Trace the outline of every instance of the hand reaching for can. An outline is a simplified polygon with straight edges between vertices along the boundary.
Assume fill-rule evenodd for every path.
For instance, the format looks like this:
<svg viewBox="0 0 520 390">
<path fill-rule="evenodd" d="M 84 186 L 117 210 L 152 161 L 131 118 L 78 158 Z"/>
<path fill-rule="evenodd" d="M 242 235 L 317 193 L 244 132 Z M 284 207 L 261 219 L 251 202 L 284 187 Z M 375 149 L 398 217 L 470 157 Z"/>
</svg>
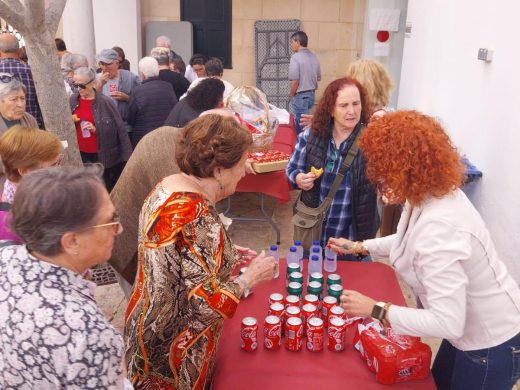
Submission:
<svg viewBox="0 0 520 390">
<path fill-rule="evenodd" d="M 253 259 L 249 266 L 242 276 L 245 278 L 248 283 L 250 289 L 253 289 L 257 285 L 267 281 L 272 280 L 275 274 L 276 262 L 274 256 L 267 256 L 263 250 L 257 257 Z"/>
</svg>

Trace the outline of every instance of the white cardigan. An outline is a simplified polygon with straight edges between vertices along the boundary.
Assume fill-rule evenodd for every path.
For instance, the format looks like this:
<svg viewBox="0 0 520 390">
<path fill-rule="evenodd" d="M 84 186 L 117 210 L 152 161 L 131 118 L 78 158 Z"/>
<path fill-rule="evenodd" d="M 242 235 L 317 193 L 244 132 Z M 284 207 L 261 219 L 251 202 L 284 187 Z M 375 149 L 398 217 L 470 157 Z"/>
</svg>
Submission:
<svg viewBox="0 0 520 390">
<path fill-rule="evenodd" d="M 396 270 L 417 296 L 420 309 L 391 305 L 387 317 L 393 329 L 398 333 L 423 337 L 427 336 L 445 338 L 459 350 L 474 350 L 492 347 L 503 343 L 520 332 L 520 289 L 508 272 L 504 263 L 499 259 L 489 233 L 481 217 L 461 190 L 456 190 L 440 199 L 431 198 L 418 207 L 413 207 L 406 202 L 396 234 L 386 237 L 365 241 L 373 258 L 389 258 Z"/>
</svg>

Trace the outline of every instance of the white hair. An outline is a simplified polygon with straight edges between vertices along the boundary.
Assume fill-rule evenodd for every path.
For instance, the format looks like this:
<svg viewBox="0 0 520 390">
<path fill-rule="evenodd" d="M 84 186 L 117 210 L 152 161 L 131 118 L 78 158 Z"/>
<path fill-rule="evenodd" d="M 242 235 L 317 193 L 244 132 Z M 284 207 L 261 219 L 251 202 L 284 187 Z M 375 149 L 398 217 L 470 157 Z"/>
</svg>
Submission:
<svg viewBox="0 0 520 390">
<path fill-rule="evenodd" d="M 143 57 L 139 62 L 138 66 L 139 72 L 141 72 L 145 78 L 147 78 L 154 77 L 159 75 L 159 65 L 156 59 L 152 57 Z"/>
<path fill-rule="evenodd" d="M 163 35 L 156 38 L 156 47 L 164 47 L 171 48 L 171 40 L 166 36 Z"/>
</svg>

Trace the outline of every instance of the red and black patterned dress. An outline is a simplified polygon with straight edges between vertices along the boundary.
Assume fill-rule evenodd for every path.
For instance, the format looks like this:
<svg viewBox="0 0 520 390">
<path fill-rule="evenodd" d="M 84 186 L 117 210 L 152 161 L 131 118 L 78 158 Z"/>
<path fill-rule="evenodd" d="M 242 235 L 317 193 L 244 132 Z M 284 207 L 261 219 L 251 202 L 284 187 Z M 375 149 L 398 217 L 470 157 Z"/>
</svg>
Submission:
<svg viewBox="0 0 520 390">
<path fill-rule="evenodd" d="M 137 281 L 126 312 L 125 338 L 128 376 L 136 389 L 203 389 L 210 384 L 217 346 L 225 319 L 233 315 L 239 301 L 239 285 L 229 279 L 237 260 L 237 254 L 214 208 L 199 193 L 183 192 L 168 193 L 160 183 L 146 199 L 140 216 L 139 239 L 139 260 Z"/>
</svg>

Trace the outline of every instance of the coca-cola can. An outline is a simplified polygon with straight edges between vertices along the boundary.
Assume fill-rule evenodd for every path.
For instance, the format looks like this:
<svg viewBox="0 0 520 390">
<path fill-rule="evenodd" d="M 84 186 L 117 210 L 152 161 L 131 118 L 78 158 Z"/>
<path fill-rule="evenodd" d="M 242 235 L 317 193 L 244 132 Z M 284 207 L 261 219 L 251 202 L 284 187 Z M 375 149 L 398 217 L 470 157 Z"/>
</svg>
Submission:
<svg viewBox="0 0 520 390">
<path fill-rule="evenodd" d="M 299 307 L 295 306 L 287 306 L 285 310 L 283 322 L 282 333 L 286 335 L 287 330 L 286 329 L 286 325 L 288 318 L 294 317 L 301 318 L 301 310 Z"/>
<path fill-rule="evenodd" d="M 323 298 L 322 305 L 322 312 L 321 310 L 322 315 L 321 318 L 322 318 L 324 322 L 324 326 L 327 327 L 328 325 L 328 320 L 330 312 L 330 310 L 333 306 L 337 305 L 337 299 L 331 296 L 327 296 Z"/>
<path fill-rule="evenodd" d="M 338 305 L 335 305 L 331 307 L 329 311 L 329 322 L 331 317 L 338 317 L 343 319 L 346 320 L 347 316 L 345 311 L 342 307 Z"/>
<path fill-rule="evenodd" d="M 313 294 L 308 294 L 304 296 L 303 301 L 303 305 L 311 303 L 309 304 L 311 304 L 317 307 L 319 306 L 319 300 L 317 296 Z"/>
<path fill-rule="evenodd" d="M 275 350 L 280 348 L 281 342 L 281 330 L 282 326 L 280 318 L 276 316 L 270 315 L 266 317 L 264 324 L 264 345 L 266 349 L 271 350 Z"/>
<path fill-rule="evenodd" d="M 271 305 L 274 303 L 284 303 L 284 298 L 282 294 L 278 293 L 272 293 L 269 297 L 269 305 Z"/>
<path fill-rule="evenodd" d="M 268 313 L 269 315 L 273 315 L 279 317 L 280 319 L 283 317 L 284 309 L 285 308 L 283 304 L 279 302 L 275 302 L 269 306 L 269 310 Z"/>
<path fill-rule="evenodd" d="M 301 309 L 302 314 L 303 326 L 304 335 L 306 335 L 307 325 L 308 320 L 313 317 L 317 317 L 318 315 L 318 310 L 316 306 L 312 304 L 307 304 L 302 306 L 302 311 Z"/>
<path fill-rule="evenodd" d="M 307 348 L 309 351 L 316 352 L 323 350 L 324 330 L 324 324 L 322 319 L 318 317 L 313 317 L 308 320 L 307 327 Z"/>
<path fill-rule="evenodd" d="M 252 317 L 246 317 L 242 320 L 241 327 L 241 348 L 246 351 L 250 352 L 256 350 L 257 346 L 257 342 L 258 324 L 256 318 Z"/>
<path fill-rule="evenodd" d="M 343 351 L 345 347 L 345 333 L 346 331 L 345 320 L 339 317 L 329 317 L 329 325 L 327 330 L 328 336 L 328 349 L 334 352 Z"/>
<path fill-rule="evenodd" d="M 298 296 L 294 295 L 287 295 L 285 299 L 285 305 L 286 307 L 291 306 L 300 307 L 300 299 Z"/>
<path fill-rule="evenodd" d="M 303 328 L 302 319 L 298 317 L 291 317 L 287 319 L 286 328 L 285 348 L 290 351 L 300 351 L 302 347 L 303 341 Z"/>
</svg>

